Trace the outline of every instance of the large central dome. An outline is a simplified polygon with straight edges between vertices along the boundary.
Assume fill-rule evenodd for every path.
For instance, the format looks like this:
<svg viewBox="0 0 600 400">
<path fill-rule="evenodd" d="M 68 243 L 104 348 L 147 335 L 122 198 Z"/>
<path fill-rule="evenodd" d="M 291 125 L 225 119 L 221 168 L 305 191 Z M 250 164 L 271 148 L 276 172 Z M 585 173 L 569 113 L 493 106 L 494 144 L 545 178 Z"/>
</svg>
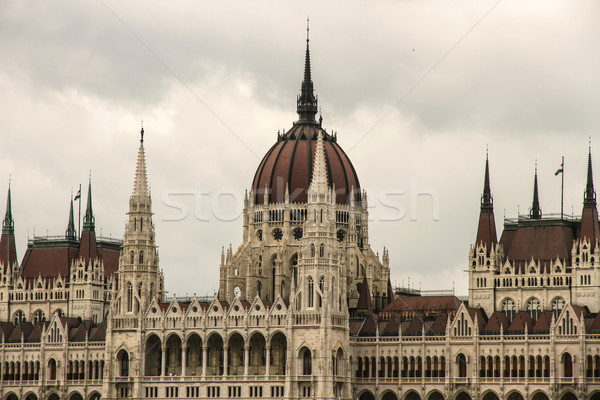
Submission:
<svg viewBox="0 0 600 400">
<path fill-rule="evenodd" d="M 290 203 L 307 203 L 307 191 L 312 178 L 318 132 L 323 132 L 323 136 L 329 185 L 335 187 L 337 204 L 350 204 L 351 200 L 350 195 L 353 190 L 355 202 L 360 202 L 360 187 L 358 177 L 351 162 L 343 150 L 337 143 L 337 136 L 328 134 L 321 126 L 321 121 L 317 122 L 315 118 L 317 111 L 317 99 L 314 94 L 313 83 L 311 78 L 309 44 L 307 39 L 304 76 L 300 94 L 297 100 L 297 108 L 299 119 L 290 130 L 282 135 L 278 135 L 278 140 L 267 153 L 261 162 L 255 174 L 252 186 L 255 204 L 262 204 L 265 200 L 266 193 L 268 203 L 275 203 L 284 202 L 288 190 Z"/>
</svg>

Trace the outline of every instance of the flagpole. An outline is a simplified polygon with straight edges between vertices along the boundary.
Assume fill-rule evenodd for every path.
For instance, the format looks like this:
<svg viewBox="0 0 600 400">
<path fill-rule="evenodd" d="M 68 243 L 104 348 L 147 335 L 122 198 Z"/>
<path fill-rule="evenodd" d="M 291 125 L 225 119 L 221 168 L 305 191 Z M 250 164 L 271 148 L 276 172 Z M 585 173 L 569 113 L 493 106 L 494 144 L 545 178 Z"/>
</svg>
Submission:
<svg viewBox="0 0 600 400">
<path fill-rule="evenodd" d="M 563 218 L 563 211 L 564 187 L 564 156 L 562 156 L 562 168 L 561 181 L 562 179 L 561 188 L 561 221 Z"/>
<path fill-rule="evenodd" d="M 81 183 L 79 186 L 79 208 L 78 225 L 78 229 L 79 239 L 81 236 L 81 230 L 80 232 L 81 226 Z"/>
</svg>

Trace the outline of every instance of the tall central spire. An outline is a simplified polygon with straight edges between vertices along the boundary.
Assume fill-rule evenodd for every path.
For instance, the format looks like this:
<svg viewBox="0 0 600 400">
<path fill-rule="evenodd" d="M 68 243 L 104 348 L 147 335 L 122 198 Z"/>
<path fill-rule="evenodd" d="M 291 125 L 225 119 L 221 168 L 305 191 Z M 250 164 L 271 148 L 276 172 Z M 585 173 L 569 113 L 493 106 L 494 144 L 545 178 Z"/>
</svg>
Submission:
<svg viewBox="0 0 600 400">
<path fill-rule="evenodd" d="M 306 51 L 305 60 L 304 77 L 301 88 L 301 92 L 297 99 L 297 111 L 301 122 L 315 122 L 315 116 L 317 112 L 317 99 L 314 94 L 314 89 L 311 74 L 310 58 L 309 39 L 309 22 L 307 18 L 307 28 Z"/>
</svg>

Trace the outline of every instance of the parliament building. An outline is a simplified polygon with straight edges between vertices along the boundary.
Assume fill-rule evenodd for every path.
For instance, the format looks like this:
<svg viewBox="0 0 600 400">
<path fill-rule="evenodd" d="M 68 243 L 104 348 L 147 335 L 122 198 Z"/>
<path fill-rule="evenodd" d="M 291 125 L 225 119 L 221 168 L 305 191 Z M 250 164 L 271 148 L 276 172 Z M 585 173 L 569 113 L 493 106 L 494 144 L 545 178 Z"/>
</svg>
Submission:
<svg viewBox="0 0 600 400">
<path fill-rule="evenodd" d="M 351 161 L 338 142 L 337 134 L 324 128 L 313 87 L 308 39 L 303 80 L 297 102 L 298 119 L 287 132 L 281 132 L 258 166 L 243 206 L 243 239 L 237 248 L 222 249 L 218 295 L 213 298 L 167 299 L 157 250 L 142 131 L 130 203 L 113 212 L 128 215 L 122 241 L 96 236 L 91 183 L 89 187 L 82 231 L 75 231 L 72 200 L 66 233 L 58 237 L 33 237 L 21 259 L 16 251 L 10 186 L 0 242 L 0 400 L 205 399 L 512 400 L 600 400 L 600 230 L 590 151 L 581 217 L 545 216 L 540 210 L 536 175 L 530 214 L 505 220 L 501 236 L 497 237 L 489 165 L 486 158 L 478 226 L 473 226 L 473 244 L 465 244 L 465 277 L 468 281 L 468 300 L 449 295 L 429 296 L 413 291 L 394 291 L 390 283 L 389 251 L 374 252 L 369 241 L 368 200 Z"/>
</svg>

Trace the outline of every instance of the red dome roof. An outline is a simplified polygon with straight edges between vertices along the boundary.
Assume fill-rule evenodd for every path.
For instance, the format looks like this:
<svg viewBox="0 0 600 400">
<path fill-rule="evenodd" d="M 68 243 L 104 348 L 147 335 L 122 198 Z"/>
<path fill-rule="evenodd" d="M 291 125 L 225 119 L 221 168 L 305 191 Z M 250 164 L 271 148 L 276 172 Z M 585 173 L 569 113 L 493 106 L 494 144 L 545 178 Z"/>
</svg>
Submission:
<svg viewBox="0 0 600 400">
<path fill-rule="evenodd" d="M 264 203 L 265 186 L 268 192 L 268 203 L 284 202 L 286 189 L 289 189 L 290 203 L 307 203 L 307 191 L 312 177 L 318 131 L 323 132 L 323 136 L 329 186 L 335 185 L 336 195 L 336 203 L 341 204 L 350 204 L 350 193 L 354 188 L 354 199 L 358 204 L 360 200 L 360 187 L 358 177 L 351 162 L 337 142 L 336 138 L 326 133 L 317 122 L 299 121 L 273 145 L 261 162 L 255 174 L 252 186 L 255 205 Z"/>
</svg>

